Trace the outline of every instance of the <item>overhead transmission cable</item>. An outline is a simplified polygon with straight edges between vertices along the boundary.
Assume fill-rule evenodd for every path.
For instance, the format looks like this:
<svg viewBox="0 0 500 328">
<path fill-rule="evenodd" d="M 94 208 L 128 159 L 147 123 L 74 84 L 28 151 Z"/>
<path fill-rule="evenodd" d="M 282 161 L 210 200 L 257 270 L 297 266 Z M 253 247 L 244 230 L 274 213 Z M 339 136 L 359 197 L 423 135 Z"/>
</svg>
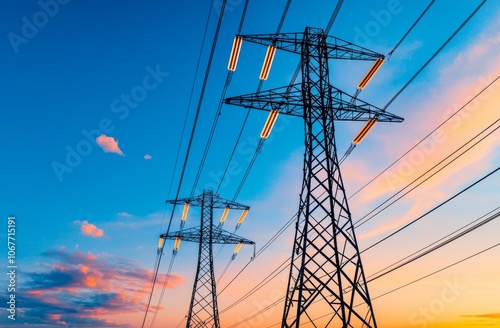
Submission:
<svg viewBox="0 0 500 328">
<path fill-rule="evenodd" d="M 483 220 L 483 218 L 498 210 L 498 206 L 497 208 L 485 214 L 477 219 L 442 238 L 396 262 L 368 277 L 367 283 L 371 282 L 417 260 L 446 245 L 464 236 L 482 226 L 492 221 L 500 216 L 500 212 L 495 213 Z M 222 313 L 237 305 L 263 287 L 286 269 L 287 265 L 291 258 L 289 258 L 276 269 L 242 297 L 221 311 L 219 312 Z M 282 301 L 285 297 L 282 297 L 273 304 L 258 312 L 256 315 L 265 312 Z M 255 315 L 237 323 L 240 324 L 252 319 Z M 401 264 L 405 259 L 405 262 Z M 482 219 L 482 221 L 477 222 Z"/>
<path fill-rule="evenodd" d="M 368 277 L 367 282 L 368 283 L 372 282 L 423 257 L 440 248 L 462 237 L 492 221 L 500 216 L 500 212 L 498 212 L 499 206 L 497 208 L 483 215 L 479 218 L 468 224 L 467 224 L 435 242 L 428 245 L 402 259 L 375 273 Z M 231 327 L 244 323 L 269 310 L 284 300 L 284 296 L 260 311 L 238 322 Z M 259 283 L 254 291 L 252 288 L 252 294 L 276 277 L 277 274 L 263 284 Z M 246 295 L 225 309 L 227 310 L 238 304 L 244 299 L 248 297 Z M 491 215 L 489 217 L 485 218 L 487 215 Z M 380 296 L 371 299 L 373 300 Z M 268 277 L 272 275 L 273 271 Z M 321 318 L 319 316 L 316 320 Z M 273 325 L 267 327 L 273 327 Z M 492 213 L 496 211 L 493 215 Z"/>
<path fill-rule="evenodd" d="M 228 70 L 225 83 L 222 92 L 215 115 L 212 125 L 202 157 L 200 163 L 193 185 L 191 196 L 193 196 L 195 192 L 197 186 L 203 170 L 204 166 L 215 132 L 222 109 L 223 101 L 225 98 L 226 93 L 231 81 L 233 75 L 233 71 Z M 247 10 L 249 2 L 249 0 L 246 0 L 244 5 L 237 34 L 241 33 Z"/>
<path fill-rule="evenodd" d="M 232 76 L 233 72 L 229 70 L 227 76 L 225 85 L 222 92 L 217 110 L 203 155 L 200 164 L 195 180 L 191 194 L 194 194 L 197 185 L 201 176 L 203 169 L 212 141 L 222 109 L 223 101 L 226 97 L 226 93 L 231 81 Z M 282 15 L 280 22 L 278 26 L 278 31 L 280 30 L 283 24 L 292 0 L 288 0 Z M 237 144 L 240 139 L 245 125 L 248 119 L 250 110 L 249 109 L 244 121 L 243 126 L 239 134 Z M 225 177 L 225 172 L 222 177 L 218 187 L 215 194 L 217 194 L 223 181 Z M 236 147 L 235 147 L 225 170 L 226 173 L 235 151 Z M 237 34 L 240 34 L 243 25 L 241 22 Z M 263 81 L 261 80 L 258 87 L 258 92 L 261 89 Z M 247 9 L 248 1 L 247 0 L 243 12 L 245 14 Z"/>
<path fill-rule="evenodd" d="M 423 70 L 427 67 L 429 63 L 433 61 L 434 59 L 447 45 L 461 30 L 479 10 L 486 2 L 488 0 L 483 0 L 465 20 L 452 34 L 425 63 L 410 79 L 389 101 L 384 107 L 383 110 L 386 110 L 402 92 L 406 89 Z"/>
<path fill-rule="evenodd" d="M 212 10 L 209 10 L 209 12 L 205 26 L 205 29 L 201 44 L 201 46 L 195 71 L 193 82 L 191 88 L 188 104 L 184 120 L 181 134 L 181 138 L 179 142 L 176 157 L 173 171 L 170 183 L 168 194 L 168 200 L 170 198 L 170 194 L 173 182 L 177 167 L 179 157 L 181 148 L 190 111 L 191 107 L 191 103 L 193 99 L 194 91 L 197 79 L 201 61 L 202 55 L 204 49 L 206 37 L 211 16 Z M 211 3 L 210 8 L 212 8 L 215 0 L 212 0 Z"/>
<path fill-rule="evenodd" d="M 414 253 L 375 273 L 369 277 L 367 277 L 367 283 L 380 278 L 398 269 L 423 257 L 460 238 L 494 220 L 500 216 L 499 207 L 484 215 L 472 222 L 450 234 Z M 478 222 L 477 221 L 483 218 L 490 214 L 490 216 Z M 492 214 L 491 213 L 497 211 L 496 213 Z M 458 231 L 463 230 L 462 233 Z M 473 226 L 472 223 L 476 223 Z"/>
<path fill-rule="evenodd" d="M 468 102 L 470 102 L 476 98 L 480 94 L 485 90 L 494 82 L 498 79 L 498 78 L 496 79 L 491 84 L 486 87 L 479 93 Z M 449 118 L 439 126 L 426 137 L 421 141 L 421 142 L 427 138 L 429 136 L 441 126 L 448 120 L 451 118 L 451 117 Z M 475 12 L 470 16 L 469 17 L 462 25 L 459 29 L 461 29 L 473 15 L 479 8 L 476 8 Z M 449 42 L 451 38 L 441 47 L 442 50 L 446 44 L 447 43 Z M 452 34 L 452 37 L 457 33 L 459 32 L 457 31 L 456 30 L 453 36 Z M 430 6 L 433 2 L 428 6 L 429 7 L 425 10 L 427 11 Z M 459 111 L 455 112 L 452 116 L 456 114 Z M 394 47 L 397 48 L 398 45 L 399 47 L 399 44 Z M 392 53 L 395 49 L 392 49 L 394 50 L 390 53 L 392 54 Z M 410 151 L 412 150 L 410 149 L 406 154 Z M 420 18 L 416 21 L 420 20 L 421 16 Z M 424 69 L 422 68 L 420 71 L 421 71 Z M 404 155 L 400 158 L 401 159 Z M 407 35 L 403 36 L 406 37 L 406 36 Z M 412 28 L 414 27 L 413 25 Z M 414 25 L 416 25 L 415 23 Z M 435 55 L 437 55 L 436 53 Z M 464 106 L 465 108 L 465 105 Z"/>
<path fill-rule="evenodd" d="M 400 45 L 406 38 L 416 26 L 419 22 L 424 16 L 427 12 L 432 6 L 435 2 L 437 0 L 432 0 L 422 13 L 420 15 L 417 19 L 408 30 L 394 47 L 389 53 L 388 52 L 389 59 L 392 55 Z"/>
<path fill-rule="evenodd" d="M 497 247 L 500 246 L 500 242 L 471 255 L 453 263 L 430 273 L 398 287 L 391 290 L 375 297 L 371 298 L 372 301 L 380 298 L 387 295 L 418 282 L 438 273 L 457 265 L 462 263 L 484 253 Z M 322 318 L 329 315 L 330 317 L 331 313 L 312 319 L 313 320 L 317 320 Z M 276 324 L 267 327 L 272 327 L 276 325 Z M 354 307 L 361 305 L 359 304 Z"/>
<path fill-rule="evenodd" d="M 362 225 L 369 221 L 405 196 L 430 179 L 460 158 L 465 154 L 500 128 L 500 126 L 498 126 L 462 152 L 438 169 L 433 173 L 424 179 L 383 208 L 378 211 L 377 210 L 404 191 L 406 189 L 450 158 L 473 141 L 499 122 L 499 118 L 493 123 L 491 124 L 462 145 L 436 164 L 423 173 L 390 197 L 377 206 L 354 223 L 354 228 L 358 228 Z"/>
<path fill-rule="evenodd" d="M 176 258 L 176 252 L 174 252 L 171 258 L 171 260 L 166 274 L 163 283 L 162 288 L 157 304 L 156 309 L 155 307 L 154 313 L 150 326 L 152 328 L 155 322 L 158 312 L 158 310 L 163 299 L 166 288 L 170 279 L 173 266 L 174 262 Z"/>
<path fill-rule="evenodd" d="M 233 71 L 229 70 L 224 88 L 223 89 L 220 99 L 219 104 L 209 137 L 197 174 L 195 181 L 193 185 L 192 194 L 194 193 L 203 169 L 204 164 L 206 159 L 217 124 L 222 109 L 223 101 L 226 97 L 226 93 L 232 77 Z M 247 121 L 251 110 L 249 108 L 243 123 L 243 127 L 241 128 L 234 148 L 233 149 L 229 160 L 219 184 L 215 192 L 217 195 L 221 186 L 233 157 Z M 288 12 L 292 0 L 288 0 L 278 26 L 278 32 L 280 31 Z M 234 259 L 234 255 L 227 264 L 221 275 L 219 276 L 218 281 L 224 276 Z M 247 0 L 243 12 L 242 20 L 239 27 L 237 34 L 240 34 L 243 24 L 242 22 L 247 9 L 248 1 Z M 235 201 L 241 189 L 242 184 L 241 184 L 232 200 Z M 258 85 L 257 92 L 261 90 L 263 84 L 263 80 L 260 80 Z M 222 244 L 217 255 L 221 252 L 225 245 Z M 252 161 L 253 163 L 255 161 L 256 155 L 254 154 Z M 244 181 L 248 175 L 248 170 L 244 177 Z M 239 226 L 234 230 L 236 231 Z"/>
<path fill-rule="evenodd" d="M 399 46 L 406 38 L 416 26 L 425 15 L 432 5 L 434 4 L 435 0 L 432 0 L 426 8 L 412 25 L 398 42 L 394 48 L 390 51 L 388 55 L 389 59 Z M 347 157 L 349 156 L 356 146 L 361 140 L 357 142 L 352 141 L 349 147 L 339 161 L 339 164 L 342 164 Z M 355 92 L 352 102 L 354 102 L 362 91 L 362 88 L 358 87 Z"/>
<path fill-rule="evenodd" d="M 371 299 L 374 300 L 389 294 L 417 282 L 447 269 L 456 265 L 464 262 L 475 257 L 488 251 L 496 247 L 500 246 L 500 242 L 496 244 L 480 251 L 462 259 L 453 263 L 433 272 L 422 277 L 412 281 L 399 287 L 382 294 Z"/>
<path fill-rule="evenodd" d="M 190 137 L 188 144 L 184 161 L 175 198 L 178 199 L 184 176 L 192 144 L 194 137 L 201 108 L 203 97 L 206 87 L 213 57 L 217 42 L 221 24 L 223 19 L 226 4 L 227 0 L 223 0 L 221 8 L 221 13 L 219 17 L 211 49 L 206 71 L 196 112 Z M 149 309 L 152 296 L 154 289 L 163 251 L 163 245 L 158 255 L 158 260 L 153 277 L 153 281 L 151 291 L 142 325 L 143 328 L 144 326 Z M 175 210 L 176 204 L 175 201 L 172 209 L 166 233 L 169 233 Z"/>
<path fill-rule="evenodd" d="M 489 87 L 494 81 L 491 83 L 477 94 L 465 105 L 454 113 L 448 120 L 455 115 L 463 108 L 469 103 L 472 101 Z M 427 138 L 435 131 L 445 123 L 446 121 L 442 123 L 441 123 L 436 129 L 427 135 L 424 139 L 419 142 L 420 143 Z M 258 290 L 251 290 L 251 291 L 246 294 L 245 294 L 244 298 L 246 298 L 250 295 L 257 291 Z M 484 130 L 475 137 L 469 140 L 468 144 L 469 143 L 479 135 L 485 131 L 490 127 L 493 125 L 491 125 L 486 129 Z M 233 305 L 221 311 L 221 313 L 229 309 L 236 305 Z M 288 223 L 288 224 L 293 221 L 293 219 L 297 216 L 294 216 Z M 239 276 L 245 268 L 243 270 L 238 273 Z M 496 129 L 494 131 L 489 133 L 488 135 L 492 134 Z M 288 261 L 291 259 L 289 258 L 284 262 Z M 228 284 L 225 288 L 226 288 L 230 285 Z M 284 270 L 280 270 L 281 273 Z M 455 151 L 455 152 L 459 150 L 460 148 Z M 484 138 L 480 140 L 482 140 L 486 137 L 482 137 Z M 462 149 L 465 145 L 461 147 Z M 409 151 L 405 153 L 406 155 Z M 459 155 L 460 157 L 463 153 Z M 232 283 L 235 280 L 233 279 Z M 280 266 L 278 268 L 282 266 L 280 264 Z M 266 284 L 267 282 L 263 283 Z"/>
<path fill-rule="evenodd" d="M 193 97 L 194 89 L 200 65 L 202 55 L 211 15 L 211 9 L 209 11 L 206 22 L 202 40 L 201 47 L 199 52 L 197 64 L 195 72 L 195 78 L 192 85 L 190 96 L 183 124 L 180 141 L 179 141 L 174 164 L 169 186 L 167 195 L 169 199 L 175 175 L 181 148 L 189 115 L 191 103 Z M 145 314 L 142 325 L 143 328 L 144 326 L 147 314 L 148 313 L 152 295 L 154 286 L 156 281 L 157 272 L 156 269 L 159 264 L 161 260 L 161 256 L 158 252 L 157 254 L 154 267 L 155 269 L 151 289 L 152 287 L 150 294 L 148 298 L 147 308 Z M 160 230 L 159 234 L 161 234 L 166 214 L 166 204 L 165 204 L 161 222 L 160 226 Z M 213 0 L 211 0 L 210 9 L 213 5 Z"/>
<path fill-rule="evenodd" d="M 154 290 L 159 269 L 159 267 L 163 250 L 163 249 L 157 251 L 157 253 L 154 266 L 152 278 L 150 291 L 148 296 L 148 300 L 146 305 L 146 309 L 141 326 L 143 328 L 145 324 L 149 310 Z"/>
<path fill-rule="evenodd" d="M 348 198 L 348 200 L 352 198 L 364 189 L 398 162 L 407 155 L 435 132 L 466 107 L 475 100 L 492 85 L 498 80 L 500 79 L 500 75 L 491 82 L 463 105 L 451 115 L 430 132 L 425 136 L 417 143 L 408 150 L 394 161 L 387 167 L 355 192 Z"/>
<path fill-rule="evenodd" d="M 226 175 L 235 153 L 238 145 L 240 141 L 244 130 L 248 121 L 251 110 L 247 108 L 247 112 L 244 119 L 243 123 L 230 156 L 227 164 L 225 168 L 217 189 L 216 194 L 221 187 Z M 279 33 L 284 23 L 284 21 L 288 13 L 289 8 L 291 4 L 291 0 L 288 0 L 286 4 L 279 23 L 277 29 L 277 33 Z M 246 180 L 248 176 L 250 169 L 247 169 L 240 183 L 232 199 L 234 201 L 236 200 L 242 187 Z M 249 167 L 252 167 L 255 161 L 258 154 L 262 148 L 263 144 L 262 137 L 257 146 L 252 159 L 249 164 Z M 256 91 L 257 93 L 261 91 L 264 81 L 260 80 Z M 223 102 L 222 100 L 225 99 L 225 91 L 221 99 L 220 106 L 222 106 Z"/>
<path fill-rule="evenodd" d="M 233 197 L 233 201 L 236 200 L 247 179 L 249 174 L 252 169 L 254 164 L 264 145 L 266 138 L 260 138 L 259 142 L 255 150 L 251 160 L 235 193 Z M 238 145 L 243 131 L 245 127 L 250 111 L 249 108 L 246 117 L 240 133 L 234 147 L 228 164 L 224 172 L 218 188 L 218 190 L 223 182 L 233 156 Z M 344 1 L 343 0 L 339 0 L 334 10 L 325 30 L 325 34 L 328 34 L 337 16 Z M 294 84 L 300 72 L 301 64 L 300 60 L 290 82 L 289 86 L 288 91 L 290 91 L 290 86 Z M 258 88 L 256 92 L 258 93 L 261 89 L 263 81 L 261 80 Z M 281 29 L 283 19 L 282 19 L 278 28 L 277 33 L 279 33 Z M 288 9 L 289 3 L 287 3 L 286 12 Z"/>
<path fill-rule="evenodd" d="M 265 139 L 261 138 L 248 167 L 239 186 L 238 187 L 233 200 L 237 198 L 255 161 L 263 146 Z M 344 0 L 339 0 L 333 13 L 328 23 L 326 28 L 325 33 L 328 34 L 340 10 Z M 236 143 L 234 147 L 230 158 L 220 182 L 217 190 L 219 190 L 227 172 L 230 163 L 234 154 L 243 130 L 245 126 L 243 124 L 240 134 Z M 300 60 L 291 80 L 290 85 L 294 84 L 296 79 L 300 72 L 300 67 L 301 63 Z M 225 288 L 227 288 L 244 270 L 250 263 L 249 262 Z M 250 111 L 248 111 L 245 121 L 246 123 L 246 120 Z M 259 91 L 261 85 L 259 83 Z M 405 34 L 404 38 L 407 36 Z M 417 21 L 421 19 L 419 18 Z"/>
<path fill-rule="evenodd" d="M 437 50 L 420 68 L 407 82 L 388 102 L 382 109 L 384 111 L 398 98 L 401 93 L 405 90 L 436 57 L 446 46 L 460 31 L 470 20 L 484 4 L 488 0 L 483 0 L 475 9 Z M 357 143 L 352 143 L 348 149 L 339 162 L 341 163 L 351 154 L 355 147 L 356 147 Z M 431 3 L 424 12 L 425 13 L 433 3 Z M 410 29 L 411 31 L 414 27 L 415 23 Z M 421 18 L 420 16 L 417 20 L 417 23 Z M 407 34 L 402 37 L 406 38 Z M 359 89 L 357 93 L 358 95 L 360 90 Z M 395 49 L 390 52 L 392 53 Z M 399 42 L 397 46 L 399 46 Z"/>
<path fill-rule="evenodd" d="M 410 226 L 417 222 L 424 217 L 433 212 L 441 207 L 470 189 L 491 176 L 497 172 L 500 168 L 498 167 L 487 174 L 455 194 L 426 212 L 420 216 L 406 224 L 400 228 L 368 247 L 361 251 L 360 254 L 365 252 L 365 251 L 369 250 L 383 242 Z"/>
<path fill-rule="evenodd" d="M 244 299 L 240 299 L 237 303 L 230 306 L 222 311 L 221 312 L 225 311 L 231 308 L 237 304 L 238 303 L 245 299 L 249 296 L 257 291 L 257 290 L 261 287 L 257 288 L 258 286 L 257 285 L 256 289 L 253 289 L 242 297 Z M 496 123 L 499 121 L 497 120 L 496 122 L 492 124 L 487 128 L 481 132 L 469 141 L 468 143 L 473 140 L 478 136 L 488 129 Z M 491 219 L 484 222 L 483 222 L 479 225 L 475 226 L 475 227 L 470 229 L 467 233 L 484 224 L 490 221 L 492 219 L 490 218 Z M 271 275 L 275 273 L 284 263 L 283 262 L 276 270 L 271 273 Z M 489 135 L 490 135 L 499 128 L 497 127 L 498 128 L 488 134 Z M 289 258 L 284 262 L 287 263 L 291 259 Z M 429 212 L 424 215 L 424 216 L 431 213 L 432 212 Z M 270 281 L 268 281 L 264 283 L 264 285 L 268 283 Z M 284 270 L 280 270 L 278 273 L 282 272 Z M 484 136 L 482 140 L 488 136 Z M 465 145 L 461 147 L 462 149 Z M 470 148 L 466 150 L 467 152 Z M 460 157 L 463 153 L 459 155 Z M 441 205 L 445 204 L 443 203 L 444 204 L 439 204 Z M 449 243 L 450 241 L 446 242 Z M 497 216 L 493 217 L 496 218 L 496 217 Z M 444 245 L 443 243 L 442 247 Z M 412 260 L 413 261 L 416 259 Z M 274 278 L 276 275 L 273 277 Z M 260 284 L 263 282 L 259 283 Z"/>
</svg>

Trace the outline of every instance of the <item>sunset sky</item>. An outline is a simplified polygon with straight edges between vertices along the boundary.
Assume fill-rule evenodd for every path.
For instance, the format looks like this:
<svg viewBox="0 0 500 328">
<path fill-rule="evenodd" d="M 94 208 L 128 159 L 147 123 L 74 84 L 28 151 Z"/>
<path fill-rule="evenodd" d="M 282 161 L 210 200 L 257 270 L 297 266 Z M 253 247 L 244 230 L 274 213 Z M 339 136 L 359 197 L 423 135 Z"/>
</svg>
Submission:
<svg viewBox="0 0 500 328">
<path fill-rule="evenodd" d="M 97 1 L 57 0 L 23 1 L 5 0 L 0 3 L 1 60 L 1 124 L 4 142 L 0 143 L 2 158 L 0 206 L 4 226 L 0 228 L 3 271 L 0 275 L 0 302 L 7 308 L 7 216 L 16 216 L 16 321 L 8 320 L 6 310 L 0 316 L 0 326 L 51 327 L 141 327 L 150 290 L 159 234 L 165 233 L 173 208 L 164 201 L 175 198 L 179 185 L 181 198 L 199 194 L 205 189 L 216 189 L 242 127 L 247 109 L 224 105 L 198 183 L 194 184 L 227 77 L 227 61 L 246 1 L 227 0 L 204 96 L 200 97 L 222 1 L 172 1 L 150 0 Z M 489 0 L 386 109 L 405 119 L 403 123 L 378 123 L 362 143 L 357 146 L 341 167 L 360 250 L 367 280 L 389 266 L 466 226 L 500 213 L 500 173 L 495 172 L 429 214 L 423 215 L 500 167 L 500 59 L 500 2 Z M 368 284 L 378 327 L 500 327 L 500 222 L 493 220 L 427 255 Z M 255 241 L 259 251 L 298 211 L 304 149 L 303 120 L 281 114 L 235 200 L 252 208 L 237 234 Z M 217 285 L 221 327 L 279 327 L 283 310 L 288 268 L 251 296 L 231 307 L 292 254 L 293 224 L 276 241 L 249 264 L 254 249 L 244 246 Z M 483 1 L 438 0 L 387 60 L 358 98 L 383 108 Z M 357 44 L 387 56 L 431 1 L 393 0 L 345 0 L 329 34 Z M 198 245 L 182 242 L 153 327 L 185 327 L 196 267 Z M 267 112 L 251 111 L 219 195 L 232 200 L 254 153 Z M 256 92 L 266 47 L 244 42 L 236 70 L 227 89 L 227 97 Z M 306 26 L 326 28 L 337 1 L 292 1 L 280 32 L 302 32 Z M 287 1 L 249 1 L 241 34 L 276 33 Z M 330 64 L 331 84 L 352 95 L 371 63 L 331 60 Z M 300 56 L 278 51 L 263 90 L 289 85 Z M 339 157 L 344 154 L 363 122 L 337 122 L 336 138 Z M 156 309 L 165 273 L 171 260 L 173 241 L 167 241 L 151 306 Z M 234 246 L 215 247 L 215 273 L 218 278 L 230 261 Z M 181 173 L 198 105 L 199 117 L 181 185 Z M 191 208 L 185 228 L 199 225 L 200 210 Z M 224 228 L 233 232 L 239 213 L 230 212 Z M 183 207 L 175 208 L 171 230 L 178 230 Z M 380 243 L 383 238 L 421 216 L 419 221 Z M 196 70 L 208 18 L 206 36 L 197 76 Z M 149 313 L 145 327 L 150 327 L 154 312 Z M 264 312 L 258 312 L 276 301 L 277 305 Z"/>
</svg>

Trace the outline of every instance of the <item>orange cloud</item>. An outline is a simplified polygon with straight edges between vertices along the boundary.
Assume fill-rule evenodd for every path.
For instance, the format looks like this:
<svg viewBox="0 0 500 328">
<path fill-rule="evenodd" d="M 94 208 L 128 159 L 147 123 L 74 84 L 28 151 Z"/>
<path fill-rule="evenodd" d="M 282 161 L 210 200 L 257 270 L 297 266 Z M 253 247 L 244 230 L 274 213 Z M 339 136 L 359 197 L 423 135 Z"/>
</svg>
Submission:
<svg viewBox="0 0 500 328">
<path fill-rule="evenodd" d="M 61 315 L 59 314 L 48 314 L 48 319 L 59 325 L 67 326 L 68 325 L 67 322 L 63 321 L 61 321 Z"/>
<path fill-rule="evenodd" d="M 108 315 L 118 315 L 139 312 L 144 310 L 151 285 L 152 271 L 142 267 L 135 261 L 112 257 L 106 254 L 95 254 L 60 249 L 50 251 L 43 254 L 53 260 L 52 264 L 46 263 L 45 267 L 50 269 L 39 272 L 27 273 L 26 294 L 31 301 L 26 306 L 26 318 L 30 318 L 34 322 L 39 320 L 52 326 L 61 325 L 102 327 L 112 323 L 108 319 Z M 181 276 L 172 273 L 168 286 L 172 288 L 182 285 L 186 280 Z M 39 314 L 44 313 L 49 305 L 52 310 L 49 316 Z M 125 325 L 117 322 L 116 326 L 121 327 Z"/>
<path fill-rule="evenodd" d="M 81 222 L 79 221 L 75 221 L 76 224 L 81 224 L 80 230 L 81 230 L 82 235 L 90 236 L 96 238 L 104 236 L 104 232 L 103 229 L 97 228 L 96 225 L 92 224 L 85 220 L 86 221 Z"/>
<path fill-rule="evenodd" d="M 96 138 L 96 140 L 97 144 L 102 148 L 104 152 L 107 152 L 119 154 L 119 155 L 124 156 L 123 152 L 121 150 L 118 145 L 118 141 L 111 137 L 110 137 L 103 134 Z"/>
<path fill-rule="evenodd" d="M 500 319 L 500 313 L 487 313 L 489 314 L 471 315 L 462 315 L 462 317 L 478 318 L 495 319 Z"/>
</svg>

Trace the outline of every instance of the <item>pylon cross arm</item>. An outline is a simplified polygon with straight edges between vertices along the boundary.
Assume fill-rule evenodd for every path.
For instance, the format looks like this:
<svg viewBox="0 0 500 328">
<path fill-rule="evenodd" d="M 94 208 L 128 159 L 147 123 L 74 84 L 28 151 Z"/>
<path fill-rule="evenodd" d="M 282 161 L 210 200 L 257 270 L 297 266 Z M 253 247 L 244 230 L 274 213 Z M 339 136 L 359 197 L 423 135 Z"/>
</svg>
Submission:
<svg viewBox="0 0 500 328">
<path fill-rule="evenodd" d="M 237 235 L 217 227 L 213 225 L 212 230 L 212 244 L 237 244 L 239 243 L 252 245 L 256 244 L 250 240 Z M 179 237 L 182 241 L 199 242 L 201 237 L 201 232 L 200 227 L 194 227 L 192 228 L 186 229 L 161 235 L 160 238 L 172 240 Z"/>
<path fill-rule="evenodd" d="M 234 97 L 226 98 L 224 103 L 233 105 L 267 111 L 274 110 L 278 110 L 281 114 L 285 114 L 293 116 L 304 117 L 303 102 L 302 85 L 298 83 L 290 86 L 277 88 Z M 383 110 L 346 93 L 335 87 L 330 85 L 330 100 L 331 107 L 325 109 L 333 111 L 334 119 L 340 121 L 366 121 L 372 119 L 382 122 L 402 122 L 403 118 Z"/>
<path fill-rule="evenodd" d="M 313 28 L 309 28 L 309 34 L 314 34 L 325 41 L 325 45 L 327 49 L 329 59 L 367 60 L 375 60 L 380 58 L 384 59 L 384 55 L 333 36 L 325 35 L 323 29 Z M 237 35 L 245 41 L 263 45 L 270 45 L 274 46 L 278 49 L 298 54 L 301 54 L 302 48 L 305 46 L 313 46 L 318 43 L 316 38 L 304 40 L 305 32 L 294 32 L 292 33 L 264 34 L 244 35 Z"/>
<path fill-rule="evenodd" d="M 226 98 L 224 103 L 228 104 L 267 111 L 273 110 L 273 109 L 285 114 L 302 117 L 303 113 L 302 107 L 303 105 L 303 100 L 301 88 L 301 83 L 283 87 L 277 88 L 250 94 L 243 95 L 235 97 Z"/>
<path fill-rule="evenodd" d="M 213 208 L 225 208 L 227 207 L 231 209 L 242 210 L 247 210 L 251 207 L 233 201 L 222 198 L 218 195 L 214 194 L 210 191 L 204 191 L 204 194 L 199 195 L 194 197 L 186 198 L 182 198 L 171 200 L 166 201 L 167 204 L 179 204 L 190 203 L 191 206 L 200 207 L 202 206 L 204 201 L 203 196 L 208 194 L 212 196 L 210 198 L 212 203 L 211 206 Z"/>
</svg>

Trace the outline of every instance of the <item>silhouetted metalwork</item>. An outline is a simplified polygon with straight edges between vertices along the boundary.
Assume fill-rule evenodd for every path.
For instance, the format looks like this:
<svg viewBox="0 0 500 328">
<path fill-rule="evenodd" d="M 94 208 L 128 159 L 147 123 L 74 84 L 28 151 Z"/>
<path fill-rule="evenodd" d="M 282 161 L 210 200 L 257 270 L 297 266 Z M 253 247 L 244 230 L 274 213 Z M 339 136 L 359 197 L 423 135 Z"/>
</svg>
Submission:
<svg viewBox="0 0 500 328">
<path fill-rule="evenodd" d="M 371 303 L 339 166 L 335 141 L 334 120 L 355 121 L 375 120 L 385 122 L 401 122 L 403 119 L 345 93 L 329 84 L 328 59 L 368 60 L 374 61 L 385 56 L 353 44 L 327 35 L 321 29 L 307 28 L 304 33 L 291 33 L 238 36 L 244 40 L 300 54 L 302 70 L 302 82 L 284 87 L 226 99 L 225 103 L 268 111 L 276 110 L 283 114 L 302 117 L 305 124 L 305 147 L 304 174 L 292 256 L 292 261 L 282 323 L 282 327 L 297 327 L 308 322 L 315 327 L 377 327 Z"/>
<path fill-rule="evenodd" d="M 213 244 L 247 244 L 256 245 L 253 241 L 246 239 L 224 230 L 218 227 L 213 224 L 213 210 L 226 208 L 240 210 L 248 210 L 250 207 L 229 200 L 225 200 L 212 192 L 205 190 L 203 194 L 192 198 L 165 201 L 168 203 L 182 204 L 189 203 L 190 206 L 201 207 L 201 222 L 199 227 L 191 228 L 160 235 L 160 238 L 169 239 L 175 239 L 179 238 L 183 241 L 199 242 L 199 248 L 198 261 L 191 300 L 187 320 L 186 327 L 191 328 L 195 327 L 199 328 L 204 327 L 220 328 L 217 301 L 216 286 L 214 274 L 213 253 Z"/>
</svg>

